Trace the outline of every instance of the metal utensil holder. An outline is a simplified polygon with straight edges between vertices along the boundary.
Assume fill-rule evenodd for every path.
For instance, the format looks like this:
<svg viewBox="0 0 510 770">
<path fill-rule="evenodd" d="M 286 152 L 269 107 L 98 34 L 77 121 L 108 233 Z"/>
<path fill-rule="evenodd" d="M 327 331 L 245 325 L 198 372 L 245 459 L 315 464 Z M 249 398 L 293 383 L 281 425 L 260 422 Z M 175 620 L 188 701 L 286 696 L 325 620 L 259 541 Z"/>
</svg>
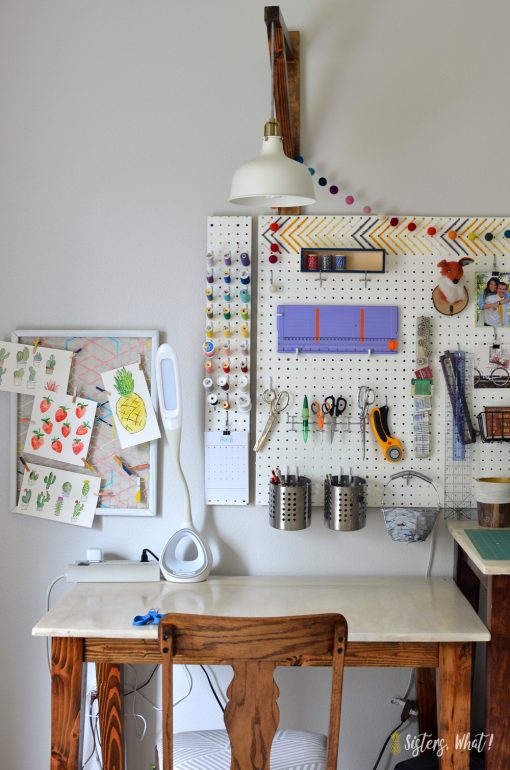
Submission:
<svg viewBox="0 0 510 770">
<path fill-rule="evenodd" d="M 288 475 L 283 483 L 269 485 L 269 524 L 274 528 L 287 531 L 296 531 L 308 528 L 311 522 L 311 503 L 312 499 L 311 488 L 311 480 L 304 476 Z"/>
<path fill-rule="evenodd" d="M 355 531 L 364 528 L 366 524 L 366 481 L 362 477 L 343 475 L 326 478 L 324 484 L 324 523 L 329 529 L 337 531 Z"/>
</svg>

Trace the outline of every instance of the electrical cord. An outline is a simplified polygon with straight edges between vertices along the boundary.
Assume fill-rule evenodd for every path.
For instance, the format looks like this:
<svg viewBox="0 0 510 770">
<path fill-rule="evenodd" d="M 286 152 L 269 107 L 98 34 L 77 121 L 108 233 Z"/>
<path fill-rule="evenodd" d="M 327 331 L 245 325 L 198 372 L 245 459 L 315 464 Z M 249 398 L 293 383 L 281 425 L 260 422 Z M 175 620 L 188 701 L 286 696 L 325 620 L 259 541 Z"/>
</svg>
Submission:
<svg viewBox="0 0 510 770">
<path fill-rule="evenodd" d="M 436 533 L 438 524 L 437 523 L 438 519 L 436 519 L 430 535 L 430 542 L 428 562 L 427 565 L 426 576 L 430 578 L 435 549 Z"/>
<path fill-rule="evenodd" d="M 148 548 L 143 548 L 142 553 L 140 560 L 142 562 L 148 562 L 148 558 L 147 554 L 149 553 L 155 560 L 159 562 L 159 558 L 153 551 Z"/>
<path fill-rule="evenodd" d="M 98 714 L 94 718 L 93 711 L 93 705 L 97 698 L 97 694 L 92 692 L 90 694 L 90 702 L 88 718 L 93 742 L 93 747 L 91 753 L 82 765 L 82 770 L 83 770 L 95 754 L 97 764 L 100 770 L 102 770 L 102 764 L 99 757 L 97 740 L 96 739 L 96 732 L 98 721 Z M 96 720 L 96 724 L 94 726 L 94 719 Z"/>
<path fill-rule="evenodd" d="M 49 585 L 46 592 L 46 612 L 49 612 L 50 606 L 50 601 L 51 593 L 55 584 L 66 577 L 66 574 L 63 574 L 56 577 Z M 51 670 L 50 651 L 49 647 L 50 643 L 50 639 L 48 636 L 46 639 L 46 654 L 48 670 L 51 676 Z"/>
<path fill-rule="evenodd" d="M 375 763 L 372 770 L 377 770 L 385 750 L 393 735 L 399 732 L 402 727 L 410 720 L 404 719 L 400 724 L 391 731 L 387 737 L 383 745 Z"/>
<path fill-rule="evenodd" d="M 212 683 L 208 673 L 204 665 L 200 664 L 200 666 L 204 673 L 208 682 L 210 688 L 222 712 L 225 713 L 225 708 L 221 702 L 219 697 Z"/>
</svg>

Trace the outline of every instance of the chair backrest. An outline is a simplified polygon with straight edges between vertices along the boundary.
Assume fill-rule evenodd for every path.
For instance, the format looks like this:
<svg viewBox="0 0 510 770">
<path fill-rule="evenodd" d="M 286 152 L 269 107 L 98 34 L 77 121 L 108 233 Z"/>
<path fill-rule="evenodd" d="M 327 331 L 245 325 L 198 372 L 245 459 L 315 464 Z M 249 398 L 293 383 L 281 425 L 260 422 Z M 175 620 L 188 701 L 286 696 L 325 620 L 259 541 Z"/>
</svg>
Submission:
<svg viewBox="0 0 510 770">
<path fill-rule="evenodd" d="M 277 704 L 279 692 L 273 677 L 276 666 L 331 666 L 333 670 L 328 737 L 328 749 L 326 770 L 336 770 L 338 751 L 344 658 L 347 641 L 347 622 L 341 614 L 325 614 L 285 617 L 241 618 L 179 614 L 168 614 L 160 621 L 159 636 L 163 667 L 163 770 L 173 770 L 173 693 L 172 680 L 174 663 L 230 664 L 233 669 L 233 677 L 227 692 L 228 701 L 224 718 L 231 745 L 231 768 L 237 770 L 270 770 L 270 755 L 272 742 L 279 723 L 279 710 Z"/>
</svg>

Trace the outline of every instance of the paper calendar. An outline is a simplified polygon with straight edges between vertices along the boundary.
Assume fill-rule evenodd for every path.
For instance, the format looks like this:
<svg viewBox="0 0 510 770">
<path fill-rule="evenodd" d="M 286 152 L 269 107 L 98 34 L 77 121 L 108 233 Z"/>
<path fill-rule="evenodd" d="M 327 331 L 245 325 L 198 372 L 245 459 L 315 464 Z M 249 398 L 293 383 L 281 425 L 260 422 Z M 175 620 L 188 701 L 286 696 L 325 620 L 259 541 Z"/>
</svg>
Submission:
<svg viewBox="0 0 510 770">
<path fill-rule="evenodd" d="M 249 435 L 247 431 L 224 433 L 220 431 L 205 431 L 205 495 L 207 504 L 242 505 L 247 505 L 249 501 Z"/>
</svg>

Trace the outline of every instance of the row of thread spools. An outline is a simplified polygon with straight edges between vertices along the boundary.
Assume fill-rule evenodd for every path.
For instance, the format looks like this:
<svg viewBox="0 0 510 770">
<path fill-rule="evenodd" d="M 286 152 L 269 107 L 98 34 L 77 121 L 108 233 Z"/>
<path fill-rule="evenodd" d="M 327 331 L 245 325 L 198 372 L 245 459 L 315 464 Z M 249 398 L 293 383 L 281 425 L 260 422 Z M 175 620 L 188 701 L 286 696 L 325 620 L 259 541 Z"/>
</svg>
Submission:
<svg viewBox="0 0 510 770">
<path fill-rule="evenodd" d="M 251 408 L 249 375 L 250 299 L 250 255 L 246 252 L 241 252 L 238 257 L 239 267 L 232 252 L 228 251 L 222 256 L 208 252 L 206 258 L 207 267 L 206 278 L 206 339 L 202 347 L 205 358 L 204 365 L 206 375 L 202 382 L 208 405 L 228 410 L 233 407 L 242 412 L 249 412 Z M 234 305 L 238 299 L 240 303 L 239 312 L 240 325 L 237 331 L 237 320 Z M 238 366 L 241 372 L 234 381 L 232 374 Z M 239 279 L 240 287 L 238 298 L 235 285 Z M 219 363 L 219 375 L 214 371 L 215 363 Z M 238 390 L 237 397 L 233 402 L 234 390 Z M 223 263 L 222 268 L 216 263 Z M 240 339 L 234 340 L 237 335 Z"/>
</svg>

